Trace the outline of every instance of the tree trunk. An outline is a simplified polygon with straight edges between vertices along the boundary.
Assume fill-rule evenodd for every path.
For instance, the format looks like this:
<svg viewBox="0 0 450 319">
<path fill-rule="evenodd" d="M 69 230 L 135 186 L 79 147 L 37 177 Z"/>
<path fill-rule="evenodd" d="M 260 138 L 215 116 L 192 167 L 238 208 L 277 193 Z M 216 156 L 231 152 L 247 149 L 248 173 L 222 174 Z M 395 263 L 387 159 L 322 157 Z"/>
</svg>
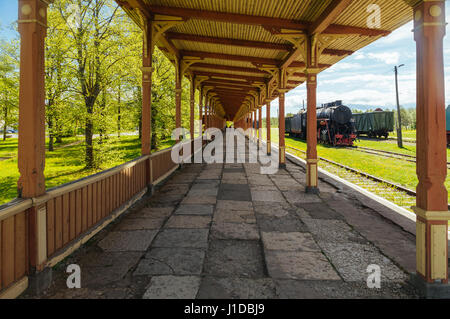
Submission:
<svg viewBox="0 0 450 319">
<path fill-rule="evenodd" d="M 118 134 L 118 138 L 120 138 L 121 132 L 121 85 L 119 82 L 118 91 L 118 120 L 117 124 Z"/>
<path fill-rule="evenodd" d="M 86 168 L 89 169 L 94 168 L 94 160 L 93 137 L 93 123 L 92 119 L 95 100 L 92 96 L 85 98 L 85 103 L 87 111 L 86 121 L 85 126 L 85 142 L 86 146 L 85 153 L 85 158 Z"/>
<path fill-rule="evenodd" d="M 48 121 L 49 139 L 49 152 L 53 152 L 54 150 L 54 141 L 53 120 L 50 116 Z"/>
<path fill-rule="evenodd" d="M 3 137 L 3 141 L 7 140 L 6 139 L 7 133 L 7 128 L 8 122 L 7 124 L 8 108 L 5 104 L 4 109 L 4 122 Z"/>
</svg>

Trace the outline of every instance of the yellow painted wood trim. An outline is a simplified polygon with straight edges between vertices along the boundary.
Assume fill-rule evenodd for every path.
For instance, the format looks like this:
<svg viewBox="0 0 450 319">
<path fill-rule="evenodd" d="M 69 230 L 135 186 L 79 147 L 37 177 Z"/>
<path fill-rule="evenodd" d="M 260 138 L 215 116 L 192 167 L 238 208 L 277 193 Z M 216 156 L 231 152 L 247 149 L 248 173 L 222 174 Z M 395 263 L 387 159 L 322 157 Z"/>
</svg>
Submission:
<svg viewBox="0 0 450 319">
<path fill-rule="evenodd" d="M 447 225 L 431 225 L 431 279 L 435 280 L 442 279 L 446 279 L 447 271 Z"/>
<path fill-rule="evenodd" d="M 0 221 L 4 220 L 10 217 L 23 212 L 32 207 L 33 207 L 33 202 L 30 198 L 26 200 L 16 200 L 5 205 L 3 205 L 3 208 L 0 208 Z"/>
<path fill-rule="evenodd" d="M 306 162 L 309 164 L 316 164 L 321 160 L 317 159 L 306 159 Z"/>
<path fill-rule="evenodd" d="M 413 211 L 415 212 L 417 216 L 419 216 L 428 221 L 443 221 L 450 220 L 450 212 L 448 211 L 426 211 L 418 207 L 412 207 Z"/>
<path fill-rule="evenodd" d="M 45 205 L 41 207 L 40 207 L 37 212 L 37 233 L 38 231 L 37 245 L 38 251 L 37 250 L 38 265 L 42 264 L 46 261 L 47 257 L 47 210 Z"/>
<path fill-rule="evenodd" d="M 422 222 L 418 220 L 417 219 L 416 226 L 416 266 L 418 273 L 423 274 L 421 275 L 426 276 L 426 239 L 425 241 L 426 235 L 426 225 Z"/>
<path fill-rule="evenodd" d="M 29 284 L 28 277 L 26 276 L 15 283 L 4 291 L 0 293 L 0 299 L 14 299 L 21 295 L 28 287 Z"/>
</svg>

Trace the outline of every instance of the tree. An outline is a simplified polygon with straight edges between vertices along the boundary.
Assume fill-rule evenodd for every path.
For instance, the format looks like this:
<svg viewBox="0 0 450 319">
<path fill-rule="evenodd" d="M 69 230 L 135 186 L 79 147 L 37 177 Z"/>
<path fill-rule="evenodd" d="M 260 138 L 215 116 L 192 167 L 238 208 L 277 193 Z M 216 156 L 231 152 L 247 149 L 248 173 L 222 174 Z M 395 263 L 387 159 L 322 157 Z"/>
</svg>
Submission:
<svg viewBox="0 0 450 319">
<path fill-rule="evenodd" d="M 18 101 L 19 93 L 18 89 L 19 75 L 19 48 L 17 39 L 9 42 L 3 41 L 0 42 L 0 62 L 1 60 L 0 69 L 0 119 L 3 125 L 2 131 L 3 135 L 3 140 L 6 140 L 8 126 L 17 122 L 18 116 Z"/>
</svg>

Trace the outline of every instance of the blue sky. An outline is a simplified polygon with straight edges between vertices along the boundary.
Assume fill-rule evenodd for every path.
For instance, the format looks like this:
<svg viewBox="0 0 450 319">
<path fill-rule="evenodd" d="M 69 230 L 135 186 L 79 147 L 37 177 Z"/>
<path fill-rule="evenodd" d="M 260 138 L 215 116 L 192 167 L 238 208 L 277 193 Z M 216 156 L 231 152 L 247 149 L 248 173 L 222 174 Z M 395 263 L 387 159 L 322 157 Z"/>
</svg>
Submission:
<svg viewBox="0 0 450 319">
<path fill-rule="evenodd" d="M 318 104 L 341 100 L 347 105 L 362 108 L 367 107 L 374 108 L 379 107 L 391 109 L 395 107 L 395 97 L 394 74 L 393 69 L 395 65 L 405 64 L 405 66 L 399 69 L 399 81 L 400 103 L 406 107 L 415 107 L 416 92 L 415 44 L 413 38 L 412 21 L 388 36 L 377 41 L 348 57 L 320 74 L 318 78 Z M 0 0 L 0 12 L 1 38 L 18 36 L 6 28 L 17 19 L 17 0 Z M 303 84 L 286 95 L 286 113 L 297 113 L 306 99 L 306 86 Z M 447 24 L 447 35 L 444 39 L 445 74 L 446 94 L 446 105 L 450 105 L 450 28 Z M 278 110 L 278 99 L 272 103 L 272 116 L 277 116 Z M 450 23 L 450 3 L 446 0 L 446 8 L 447 22 Z"/>
</svg>

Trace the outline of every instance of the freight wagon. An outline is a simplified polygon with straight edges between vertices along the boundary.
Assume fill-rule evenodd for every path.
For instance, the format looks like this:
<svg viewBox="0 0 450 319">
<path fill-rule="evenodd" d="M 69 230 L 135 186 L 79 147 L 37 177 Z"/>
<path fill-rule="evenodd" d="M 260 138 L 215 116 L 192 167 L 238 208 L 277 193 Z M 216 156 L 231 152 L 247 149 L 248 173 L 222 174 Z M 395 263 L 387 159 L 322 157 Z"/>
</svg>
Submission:
<svg viewBox="0 0 450 319">
<path fill-rule="evenodd" d="M 387 139 L 389 135 L 389 133 L 394 131 L 394 112 L 386 111 L 379 110 L 379 111 L 363 113 L 353 115 L 358 136 L 361 135 L 366 135 L 372 138 L 381 138 L 383 137 Z"/>
</svg>

